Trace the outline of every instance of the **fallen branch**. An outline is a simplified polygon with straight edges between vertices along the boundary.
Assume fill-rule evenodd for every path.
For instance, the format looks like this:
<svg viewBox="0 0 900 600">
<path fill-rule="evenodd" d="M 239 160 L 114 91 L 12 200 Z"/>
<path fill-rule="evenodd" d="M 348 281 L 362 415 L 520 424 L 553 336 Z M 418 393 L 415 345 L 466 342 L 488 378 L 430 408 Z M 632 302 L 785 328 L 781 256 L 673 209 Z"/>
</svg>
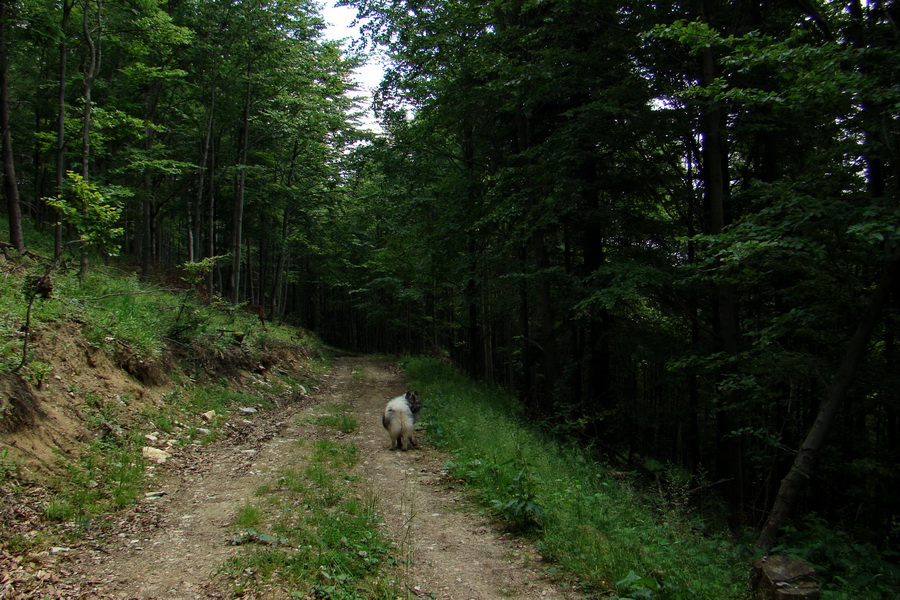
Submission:
<svg viewBox="0 0 900 600">
<path fill-rule="evenodd" d="M 688 495 L 701 490 L 713 487 L 720 484 L 735 480 L 732 478 L 724 478 L 715 482 L 707 484 L 702 485 L 686 491 L 685 494 Z"/>
<path fill-rule="evenodd" d="M 149 294 L 161 292 L 178 292 L 183 290 L 175 288 L 159 288 L 159 289 L 139 291 L 129 292 L 112 293 L 94 297 L 80 298 L 84 301 L 93 300 L 99 300 L 111 297 L 121 296 Z"/>
</svg>

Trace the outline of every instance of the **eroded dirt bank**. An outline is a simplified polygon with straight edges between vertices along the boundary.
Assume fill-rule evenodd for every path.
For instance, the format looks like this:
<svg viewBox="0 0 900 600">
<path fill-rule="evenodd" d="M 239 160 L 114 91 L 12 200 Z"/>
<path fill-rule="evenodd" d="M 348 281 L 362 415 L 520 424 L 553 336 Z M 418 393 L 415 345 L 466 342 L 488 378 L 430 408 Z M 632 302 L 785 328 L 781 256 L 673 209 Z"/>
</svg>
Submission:
<svg viewBox="0 0 900 600">
<path fill-rule="evenodd" d="M 386 526 L 409 565 L 406 580 L 409 596 L 444 600 L 557 599 L 578 597 L 542 576 L 540 560 L 530 544 L 506 534 L 465 503 L 460 493 L 442 483 L 444 456 L 427 446 L 407 452 L 389 451 L 389 441 L 379 421 L 386 400 L 405 391 L 406 384 L 393 362 L 367 357 L 340 357 L 310 402 L 234 421 L 239 433 L 229 442 L 175 456 L 175 465 L 156 481 L 152 496 L 119 517 L 120 521 L 112 531 L 68 549 L 61 549 L 51 564 L 46 591 L 52 597 L 95 599 L 150 599 L 169 600 L 235 597 L 229 581 L 217 573 L 222 565 L 238 548 L 229 544 L 231 526 L 239 508 L 253 499 L 257 487 L 272 478 L 297 439 L 337 434 L 360 448 L 359 470 L 364 485 L 378 498 Z M 330 404 L 349 405 L 360 427 L 349 435 L 314 430 L 306 418 L 323 412 Z M 288 597 L 278 590 L 257 590 L 241 597 L 268 598 Z"/>
</svg>

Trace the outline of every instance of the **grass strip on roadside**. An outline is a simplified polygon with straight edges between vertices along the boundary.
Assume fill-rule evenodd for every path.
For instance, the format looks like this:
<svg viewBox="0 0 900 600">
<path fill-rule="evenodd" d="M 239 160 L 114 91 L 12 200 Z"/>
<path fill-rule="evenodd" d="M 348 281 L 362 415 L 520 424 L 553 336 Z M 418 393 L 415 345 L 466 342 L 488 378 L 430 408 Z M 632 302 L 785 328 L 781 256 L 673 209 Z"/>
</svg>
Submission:
<svg viewBox="0 0 900 600">
<path fill-rule="evenodd" d="M 408 358 L 402 364 L 412 386 L 423 391 L 423 417 L 431 442 L 450 452 L 454 458 L 449 465 L 450 473 L 468 484 L 480 501 L 513 528 L 535 539 L 543 555 L 579 581 L 588 597 L 691 599 L 721 600 L 742 597 L 746 589 L 746 563 L 728 537 L 707 537 L 693 530 L 687 515 L 671 510 L 663 510 L 644 499 L 628 482 L 611 477 L 611 469 L 592 460 L 576 447 L 565 448 L 525 425 L 520 405 L 501 389 L 473 382 L 448 365 L 432 359 Z"/>
<path fill-rule="evenodd" d="M 254 502 L 242 508 L 235 522 L 234 543 L 242 546 L 244 550 L 223 569 L 233 579 L 235 592 L 239 595 L 251 590 L 274 589 L 296 598 L 328 598 L 334 600 L 393 600 L 405 596 L 396 562 L 396 548 L 383 531 L 375 497 L 364 489 L 352 471 L 358 459 L 358 448 L 352 444 L 330 438 L 313 441 L 298 440 L 273 483 L 261 487 Z M 356 422 L 347 414 L 348 406 L 331 406 L 328 414 L 310 423 L 346 433 L 356 428 Z"/>
</svg>

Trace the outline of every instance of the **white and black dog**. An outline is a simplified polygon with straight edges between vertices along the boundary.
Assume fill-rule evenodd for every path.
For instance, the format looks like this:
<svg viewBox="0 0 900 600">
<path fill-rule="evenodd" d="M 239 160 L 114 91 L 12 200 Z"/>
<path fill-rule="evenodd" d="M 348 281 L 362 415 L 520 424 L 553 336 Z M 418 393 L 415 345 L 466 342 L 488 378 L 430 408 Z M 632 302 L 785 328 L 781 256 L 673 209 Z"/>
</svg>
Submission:
<svg viewBox="0 0 900 600">
<path fill-rule="evenodd" d="M 414 435 L 416 422 L 422 407 L 422 403 L 417 392 L 407 391 L 404 395 L 396 397 L 387 403 L 382 419 L 383 426 L 388 431 L 391 438 L 391 449 L 408 449 L 417 445 Z"/>
</svg>

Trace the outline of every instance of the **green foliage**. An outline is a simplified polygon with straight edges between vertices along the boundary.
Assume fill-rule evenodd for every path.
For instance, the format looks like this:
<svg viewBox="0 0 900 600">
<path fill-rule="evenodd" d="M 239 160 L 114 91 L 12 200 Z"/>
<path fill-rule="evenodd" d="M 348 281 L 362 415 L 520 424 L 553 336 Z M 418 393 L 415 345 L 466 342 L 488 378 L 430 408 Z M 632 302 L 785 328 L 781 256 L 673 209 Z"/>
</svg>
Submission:
<svg viewBox="0 0 900 600">
<path fill-rule="evenodd" d="M 86 180 L 79 174 L 70 171 L 66 173 L 68 179 L 67 194 L 43 199 L 46 203 L 59 211 L 64 221 L 74 226 L 81 242 L 86 248 L 103 250 L 112 255 L 118 254 L 119 247 L 116 241 L 123 233 L 125 229 L 116 226 L 121 216 L 122 209 L 119 203 L 100 191 L 97 186 Z"/>
<path fill-rule="evenodd" d="M 216 265 L 224 261 L 230 260 L 230 255 L 220 255 L 204 258 L 198 261 L 189 261 L 182 264 L 181 267 L 187 274 L 182 279 L 193 288 L 201 284 Z"/>
<path fill-rule="evenodd" d="M 263 512 L 258 508 L 250 504 L 246 504 L 239 509 L 237 517 L 235 519 L 235 525 L 240 528 L 251 530 L 261 522 L 263 518 Z"/>
<path fill-rule="evenodd" d="M 204 281 L 216 264 L 228 259 L 228 255 L 222 255 L 205 258 L 199 261 L 182 263 L 181 267 L 186 273 L 182 279 L 190 286 L 185 291 L 180 305 L 174 319 L 168 328 L 168 336 L 174 339 L 188 341 L 202 331 L 204 324 L 209 320 L 197 295 L 198 288 Z"/>
<path fill-rule="evenodd" d="M 17 472 L 17 466 L 8 458 L 9 448 L 4 448 L 0 453 L 0 484 L 5 483 L 7 479 L 13 477 Z"/>
<path fill-rule="evenodd" d="M 160 356 L 167 342 L 163 336 L 166 317 L 172 312 L 171 305 L 173 298 L 170 292 L 156 291 L 133 275 L 125 276 L 114 270 L 106 270 L 98 267 L 93 269 L 82 282 L 68 277 L 59 280 L 57 285 L 61 300 L 72 314 L 78 315 L 85 323 L 85 335 L 90 342 L 113 353 L 122 348 L 129 349 L 146 359 L 154 359 Z"/>
<path fill-rule="evenodd" d="M 655 579 L 647 577 L 641 577 L 632 571 L 622 579 L 615 582 L 617 593 L 611 597 L 614 600 L 632 600 L 651 599 L 658 596 L 655 594 L 661 589 L 658 583 Z"/>
<path fill-rule="evenodd" d="M 499 498 L 493 498 L 490 502 L 493 509 L 504 519 L 517 528 L 525 532 L 531 532 L 537 530 L 542 526 L 544 510 L 536 499 L 535 492 L 540 486 L 535 475 L 531 474 L 528 465 L 512 465 L 516 471 L 512 479 L 504 482 L 498 492 Z M 498 479 L 503 479 L 503 475 L 509 475 L 508 465 L 497 465 L 496 469 L 500 472 Z M 451 463 L 451 472 L 455 471 Z"/>
<path fill-rule="evenodd" d="M 292 327 L 262 323 L 257 315 L 223 302 L 201 303 L 193 290 L 161 289 L 150 282 L 141 281 L 136 275 L 123 273 L 116 268 L 97 266 L 81 281 L 70 271 L 59 271 L 53 275 L 54 292 L 51 298 L 35 302 L 32 311 L 32 328 L 39 328 L 49 322 L 74 319 L 81 323 L 87 341 L 112 355 L 127 354 L 143 360 L 157 360 L 166 348 L 175 342 L 207 350 L 213 354 L 236 352 L 235 339 L 222 331 L 243 333 L 242 355 L 252 356 L 275 346 L 298 346 L 311 350 L 321 344 L 315 336 Z M 20 278 L 13 277 L 0 280 L 0 306 L 7 318 L 0 323 L 0 369 L 8 369 L 18 363 L 21 344 L 17 331 L 25 315 L 25 307 L 21 301 L 21 288 L 31 273 L 26 273 Z M 46 369 L 39 363 L 28 372 L 35 382 L 46 377 Z M 192 281 L 197 281 L 215 259 L 198 263 Z"/>
<path fill-rule="evenodd" d="M 24 370 L 23 375 L 34 385 L 39 388 L 49 378 L 52 373 L 52 366 L 46 362 L 40 361 L 30 361 Z"/>
<path fill-rule="evenodd" d="M 613 590 L 622 598 L 736 598 L 741 596 L 745 577 L 745 563 L 725 533 L 706 538 L 693 530 L 689 514 L 657 510 L 655 500 L 643 497 L 626 482 L 613 479 L 609 468 L 590 460 L 575 447 L 562 447 L 524 425 L 515 401 L 500 390 L 473 383 L 445 364 L 429 359 L 405 359 L 404 368 L 414 386 L 427 391 L 424 398 L 430 439 L 454 454 L 450 472 L 470 484 L 485 504 L 516 527 L 525 527 L 537 540 L 542 553 L 589 586 L 599 590 Z"/>
<path fill-rule="evenodd" d="M 67 474 L 54 483 L 55 493 L 45 509 L 45 517 L 51 521 L 75 521 L 82 526 L 87 526 L 96 515 L 121 508 L 133 503 L 140 493 L 145 479 L 144 460 L 138 447 L 120 438 L 101 437 L 81 459 L 62 461 Z"/>
<path fill-rule="evenodd" d="M 836 530 L 814 515 L 807 518 L 803 531 L 791 526 L 785 533 L 783 543 L 772 551 L 799 558 L 805 561 L 816 569 L 816 576 L 822 586 L 822 598 L 829 600 L 887 600 L 895 597 L 900 585 L 900 569 L 897 565 L 897 553 L 892 551 L 879 551 L 874 545 L 857 542 L 848 532 Z"/>
</svg>

